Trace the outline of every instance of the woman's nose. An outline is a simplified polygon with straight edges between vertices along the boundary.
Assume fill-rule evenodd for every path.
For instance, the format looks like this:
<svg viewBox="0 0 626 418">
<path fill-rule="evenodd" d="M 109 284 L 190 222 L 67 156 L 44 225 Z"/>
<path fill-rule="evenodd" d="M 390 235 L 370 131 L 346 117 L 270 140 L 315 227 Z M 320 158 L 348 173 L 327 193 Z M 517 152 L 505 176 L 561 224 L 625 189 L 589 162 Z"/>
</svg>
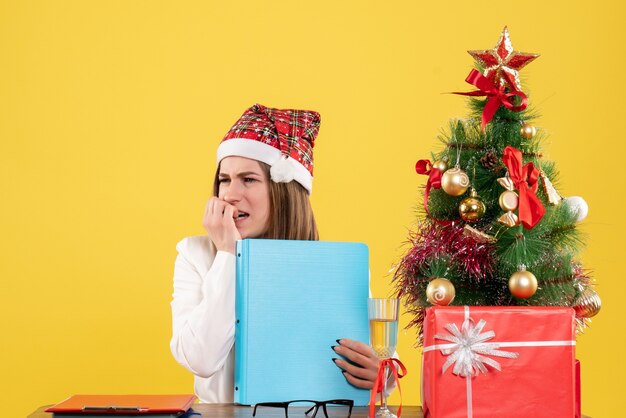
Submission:
<svg viewBox="0 0 626 418">
<path fill-rule="evenodd" d="M 238 181 L 231 181 L 227 187 L 224 192 L 223 198 L 226 202 L 231 203 L 237 202 L 241 200 L 242 195 L 243 191 L 243 185 Z"/>
</svg>

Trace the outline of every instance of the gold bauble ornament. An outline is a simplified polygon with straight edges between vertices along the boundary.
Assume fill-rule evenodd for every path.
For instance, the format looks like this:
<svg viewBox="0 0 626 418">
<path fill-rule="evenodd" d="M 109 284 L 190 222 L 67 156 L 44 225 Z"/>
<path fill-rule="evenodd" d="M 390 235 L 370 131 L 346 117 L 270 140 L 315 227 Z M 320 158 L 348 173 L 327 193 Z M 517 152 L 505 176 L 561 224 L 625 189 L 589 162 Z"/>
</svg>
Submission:
<svg viewBox="0 0 626 418">
<path fill-rule="evenodd" d="M 532 139 L 536 134 L 536 129 L 534 126 L 527 124 L 523 124 L 520 130 L 520 135 L 525 139 Z"/>
<path fill-rule="evenodd" d="M 467 222 L 472 223 L 479 221 L 485 213 L 486 207 L 483 201 L 479 198 L 475 189 L 472 189 L 470 196 L 462 200 L 459 206 L 459 212 L 462 219 Z"/>
<path fill-rule="evenodd" d="M 444 191 L 448 194 L 454 196 L 460 196 L 466 192 L 469 187 L 470 182 L 467 174 L 457 166 L 453 168 L 449 169 L 443 173 L 441 181 L 441 186 Z"/>
<path fill-rule="evenodd" d="M 445 160 L 440 160 L 436 161 L 432 164 L 432 168 L 439 170 L 442 174 L 443 173 L 447 170 L 447 161 Z"/>
<path fill-rule="evenodd" d="M 601 300 L 598 294 L 592 289 L 588 287 L 583 290 L 579 297 L 577 299 L 573 307 L 575 311 L 578 318 L 590 318 L 596 315 L 600 311 L 601 307 Z"/>
<path fill-rule="evenodd" d="M 537 290 L 538 284 L 536 277 L 530 272 L 523 269 L 512 274 L 508 283 L 509 289 L 512 295 L 517 298 L 521 298 L 525 299 L 533 296 Z"/>
<path fill-rule="evenodd" d="M 444 306 L 448 305 L 452 302 L 455 297 L 455 289 L 453 284 L 448 280 L 444 278 L 434 278 L 428 283 L 426 290 L 426 294 L 428 302 L 434 305 Z"/>
</svg>

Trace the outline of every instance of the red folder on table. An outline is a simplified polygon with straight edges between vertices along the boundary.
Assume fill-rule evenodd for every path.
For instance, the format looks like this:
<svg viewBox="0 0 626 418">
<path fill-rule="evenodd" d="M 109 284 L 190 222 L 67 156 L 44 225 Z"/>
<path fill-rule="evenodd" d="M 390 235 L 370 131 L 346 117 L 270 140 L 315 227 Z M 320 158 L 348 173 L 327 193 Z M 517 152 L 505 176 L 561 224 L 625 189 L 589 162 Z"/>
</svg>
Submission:
<svg viewBox="0 0 626 418">
<path fill-rule="evenodd" d="M 47 409 L 46 412 L 52 412 L 56 415 L 75 414 L 82 416 L 120 415 L 129 416 L 163 415 L 178 416 L 186 412 L 193 404 L 196 398 L 194 395 L 75 395 Z"/>
</svg>

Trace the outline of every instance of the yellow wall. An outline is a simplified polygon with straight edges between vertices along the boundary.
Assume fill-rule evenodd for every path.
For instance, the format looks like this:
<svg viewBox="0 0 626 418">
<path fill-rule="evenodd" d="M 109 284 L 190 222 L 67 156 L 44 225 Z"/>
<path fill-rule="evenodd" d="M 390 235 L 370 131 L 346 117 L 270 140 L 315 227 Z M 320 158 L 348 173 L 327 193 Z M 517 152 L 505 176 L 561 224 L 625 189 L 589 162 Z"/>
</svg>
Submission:
<svg viewBox="0 0 626 418">
<path fill-rule="evenodd" d="M 171 281 L 176 242 L 184 236 L 202 233 L 201 220 L 219 140 L 245 108 L 256 102 L 278 107 L 304 107 L 320 111 L 323 121 L 316 148 L 316 176 L 313 202 L 323 239 L 363 241 L 370 245 L 374 295 L 390 293 L 388 270 L 402 253 L 401 245 L 415 220 L 413 208 L 421 202 L 418 187 L 426 179 L 413 173 L 414 162 L 440 146 L 435 138 L 451 117 L 467 115 L 463 98 L 442 93 L 470 89 L 463 81 L 473 64 L 466 50 L 492 48 L 506 23 L 516 49 L 543 55 L 522 71 L 525 88 L 542 116 L 537 124 L 551 134 L 546 155 L 559 163 L 562 195 L 583 195 L 592 209 L 584 227 L 591 238 L 583 260 L 597 279 L 604 306 L 592 329 L 579 339 L 577 350 L 583 365 L 583 410 L 588 414 L 602 418 L 622 416 L 626 404 L 623 394 L 625 332 L 623 262 L 624 213 L 623 162 L 626 157 L 623 137 L 624 7 L 621 1 L 426 2 L 414 1 L 220 1 L 1 1 L 0 6 L 0 161 L 1 395 L 14 405 L 1 416 L 19 417 L 75 393 L 192 392 L 192 378 L 169 354 Z M 419 404 L 419 352 L 413 349 L 414 333 L 401 332 L 399 351 L 410 372 L 403 384 L 404 404 Z"/>
</svg>

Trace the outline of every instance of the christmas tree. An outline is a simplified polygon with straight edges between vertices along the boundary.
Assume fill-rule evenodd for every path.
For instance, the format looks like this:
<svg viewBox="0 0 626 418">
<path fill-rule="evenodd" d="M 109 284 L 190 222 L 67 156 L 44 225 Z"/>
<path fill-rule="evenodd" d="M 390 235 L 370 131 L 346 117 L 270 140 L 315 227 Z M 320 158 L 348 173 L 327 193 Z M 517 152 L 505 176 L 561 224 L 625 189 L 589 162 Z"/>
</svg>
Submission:
<svg viewBox="0 0 626 418">
<path fill-rule="evenodd" d="M 471 113 L 468 119 L 453 120 L 440 138 L 444 145 L 442 149 L 432 155 L 433 162 L 423 159 L 416 163 L 416 172 L 428 176 L 416 229 L 409 236 L 410 248 L 399 263 L 394 275 L 396 290 L 413 318 L 410 324 L 418 329 L 418 345 L 422 345 L 422 330 L 425 308 L 432 305 L 533 306 L 569 306 L 574 308 L 580 332 L 600 308 L 600 299 L 592 288 L 592 280 L 578 259 L 585 240 L 577 226 L 587 215 L 587 205 L 581 197 L 562 198 L 557 191 L 558 173 L 555 164 L 542 157 L 541 145 L 545 138 L 544 132 L 532 125 L 534 117 L 520 82 L 519 71 L 540 55 L 514 51 L 506 26 L 494 49 L 468 52 L 476 59 L 476 67 L 465 80 L 478 90 L 454 94 L 468 95 Z"/>
</svg>

